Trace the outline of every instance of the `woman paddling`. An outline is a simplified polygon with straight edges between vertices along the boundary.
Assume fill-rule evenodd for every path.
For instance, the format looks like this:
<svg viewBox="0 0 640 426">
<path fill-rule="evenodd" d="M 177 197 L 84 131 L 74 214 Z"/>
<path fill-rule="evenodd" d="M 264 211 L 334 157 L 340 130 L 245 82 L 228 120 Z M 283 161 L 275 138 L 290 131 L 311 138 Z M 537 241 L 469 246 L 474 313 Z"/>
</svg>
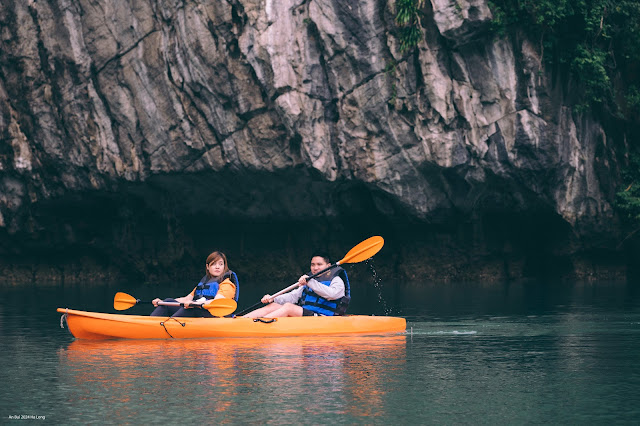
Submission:
<svg viewBox="0 0 640 426">
<path fill-rule="evenodd" d="M 239 283 L 236 274 L 228 268 L 227 259 L 223 252 L 214 251 L 207 257 L 205 266 L 206 274 L 200 281 L 190 294 L 176 299 L 169 298 L 164 300 L 166 302 L 179 302 L 183 304 L 183 307 L 157 305 L 162 300 L 157 298 L 152 301 L 153 305 L 157 308 L 149 315 L 153 316 L 176 317 L 214 317 L 211 313 L 205 309 L 194 308 L 190 307 L 193 302 L 204 303 L 208 300 L 215 299 L 223 297 L 238 300 L 239 290 Z"/>
</svg>

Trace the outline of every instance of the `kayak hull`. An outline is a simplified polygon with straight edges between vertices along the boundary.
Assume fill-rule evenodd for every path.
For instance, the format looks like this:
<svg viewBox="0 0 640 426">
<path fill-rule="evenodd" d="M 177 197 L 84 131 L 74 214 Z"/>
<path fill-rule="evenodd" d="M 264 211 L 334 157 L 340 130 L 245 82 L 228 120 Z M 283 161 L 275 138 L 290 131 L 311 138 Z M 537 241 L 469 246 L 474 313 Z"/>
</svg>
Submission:
<svg viewBox="0 0 640 426">
<path fill-rule="evenodd" d="M 400 333 L 406 331 L 406 319 L 397 317 L 353 315 L 329 317 L 322 316 L 277 318 L 272 321 L 268 319 L 255 320 L 248 318 L 173 318 L 88 312 L 58 307 L 57 311 L 66 315 L 66 320 L 70 333 L 78 339 L 112 339 L 116 338 L 135 339 L 196 338 L 225 337 L 268 337 L 320 335 Z"/>
</svg>

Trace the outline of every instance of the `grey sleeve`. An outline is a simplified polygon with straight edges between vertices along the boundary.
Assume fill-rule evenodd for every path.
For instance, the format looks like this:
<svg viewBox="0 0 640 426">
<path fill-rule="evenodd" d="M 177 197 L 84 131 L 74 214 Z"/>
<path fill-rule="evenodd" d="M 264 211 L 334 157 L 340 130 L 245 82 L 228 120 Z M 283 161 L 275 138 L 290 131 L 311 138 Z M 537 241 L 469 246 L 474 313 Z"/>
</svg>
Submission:
<svg viewBox="0 0 640 426">
<path fill-rule="evenodd" d="M 319 282 L 314 279 L 312 279 L 307 282 L 307 286 L 320 296 L 328 300 L 335 300 L 340 298 L 345 295 L 345 287 L 344 282 L 339 276 L 335 276 L 332 280 L 329 287 Z"/>
<path fill-rule="evenodd" d="M 291 303 L 296 304 L 300 298 L 304 287 L 297 287 L 297 288 L 287 293 L 281 295 L 274 298 L 274 302 L 280 304 Z"/>
</svg>

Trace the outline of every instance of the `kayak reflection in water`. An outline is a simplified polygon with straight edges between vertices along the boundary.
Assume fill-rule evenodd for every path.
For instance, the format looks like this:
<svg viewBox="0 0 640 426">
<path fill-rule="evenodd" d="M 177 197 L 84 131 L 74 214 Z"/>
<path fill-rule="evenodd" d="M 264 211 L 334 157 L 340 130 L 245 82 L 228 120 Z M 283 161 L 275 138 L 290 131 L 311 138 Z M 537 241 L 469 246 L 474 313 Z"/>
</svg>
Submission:
<svg viewBox="0 0 640 426">
<path fill-rule="evenodd" d="M 176 299 L 170 298 L 164 299 L 165 302 L 179 302 L 185 305 L 183 307 L 173 306 L 157 305 L 162 300 L 157 298 L 152 301 L 153 305 L 157 308 L 149 315 L 153 316 L 194 317 L 214 317 L 207 309 L 195 309 L 190 307 L 191 303 L 195 302 L 204 303 L 208 300 L 222 298 L 226 298 L 233 299 L 237 301 L 239 293 L 239 286 L 237 275 L 228 268 L 227 259 L 224 253 L 218 251 L 214 251 L 207 257 L 205 265 L 206 274 L 200 281 L 190 294 Z"/>
<path fill-rule="evenodd" d="M 307 275 L 301 276 L 298 281 L 298 287 L 287 293 L 274 297 L 268 294 L 261 299 L 262 303 L 269 304 L 245 315 L 250 318 L 263 318 L 316 316 L 321 315 L 326 316 L 341 315 L 345 313 L 350 300 L 350 287 L 346 272 L 342 267 L 336 266 L 315 278 L 309 279 Z M 312 255 L 310 270 L 312 275 L 325 269 L 331 265 L 329 257 L 322 253 Z"/>
</svg>

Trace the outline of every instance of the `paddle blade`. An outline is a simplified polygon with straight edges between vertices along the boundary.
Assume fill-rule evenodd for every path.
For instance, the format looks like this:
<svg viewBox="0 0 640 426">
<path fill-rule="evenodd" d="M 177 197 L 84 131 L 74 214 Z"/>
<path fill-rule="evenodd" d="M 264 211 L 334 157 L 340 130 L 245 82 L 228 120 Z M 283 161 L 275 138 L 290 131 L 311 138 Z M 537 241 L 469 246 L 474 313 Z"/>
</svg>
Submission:
<svg viewBox="0 0 640 426">
<path fill-rule="evenodd" d="M 228 315 L 232 313 L 237 309 L 237 305 L 236 301 L 232 299 L 222 298 L 218 298 L 210 301 L 203 305 L 203 308 L 208 310 L 212 315 L 218 317 L 222 317 Z"/>
<path fill-rule="evenodd" d="M 359 263 L 372 257 L 380 251 L 384 244 L 384 239 L 379 236 L 374 236 L 363 241 L 354 247 L 345 255 L 343 259 L 338 262 L 339 264 L 352 263 Z"/>
<path fill-rule="evenodd" d="M 136 304 L 138 300 L 132 296 L 128 294 L 120 292 L 117 292 L 114 298 L 114 309 L 119 310 L 125 310 L 130 308 Z"/>
</svg>

